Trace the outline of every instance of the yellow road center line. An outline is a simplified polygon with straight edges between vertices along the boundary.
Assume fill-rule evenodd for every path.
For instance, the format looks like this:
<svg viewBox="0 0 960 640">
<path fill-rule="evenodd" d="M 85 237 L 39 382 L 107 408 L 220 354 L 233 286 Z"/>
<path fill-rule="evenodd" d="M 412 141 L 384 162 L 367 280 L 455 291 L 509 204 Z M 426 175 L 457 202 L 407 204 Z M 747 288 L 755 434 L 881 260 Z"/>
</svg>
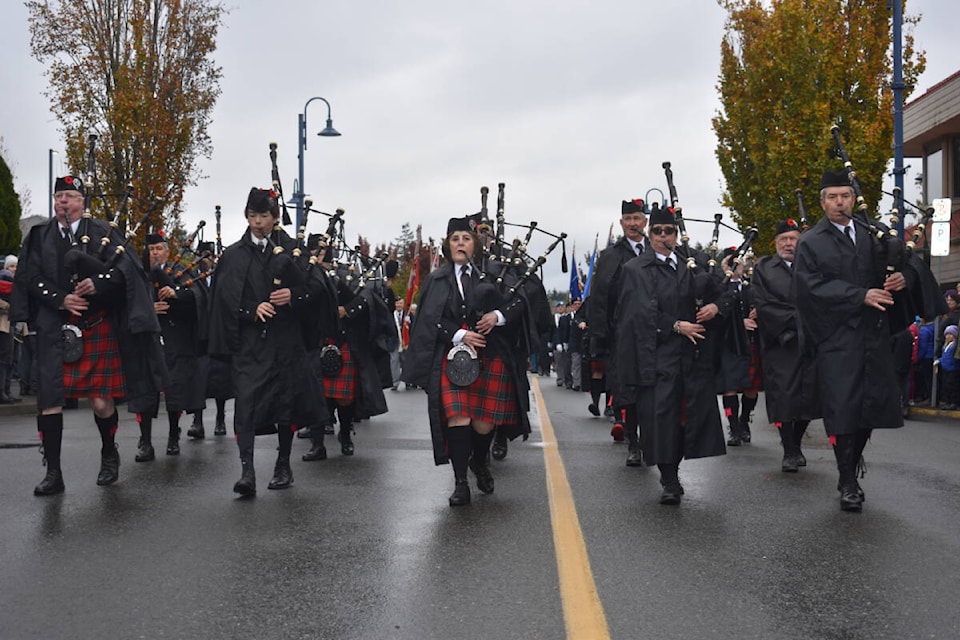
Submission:
<svg viewBox="0 0 960 640">
<path fill-rule="evenodd" d="M 554 430 L 548 415 L 537 377 L 531 378 L 540 420 L 552 527 L 559 578 L 561 600 L 568 640 L 602 640 L 611 638 L 592 572 L 584 538 L 577 514 L 572 493 L 558 447 Z"/>
</svg>

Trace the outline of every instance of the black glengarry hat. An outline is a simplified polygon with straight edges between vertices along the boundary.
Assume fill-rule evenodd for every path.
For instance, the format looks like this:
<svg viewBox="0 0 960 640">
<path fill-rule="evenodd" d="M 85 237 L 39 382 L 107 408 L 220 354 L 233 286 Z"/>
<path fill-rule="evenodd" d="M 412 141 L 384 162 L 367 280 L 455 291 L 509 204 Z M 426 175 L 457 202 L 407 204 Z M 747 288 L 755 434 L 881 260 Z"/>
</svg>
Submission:
<svg viewBox="0 0 960 640">
<path fill-rule="evenodd" d="M 467 231 L 473 233 L 477 233 L 477 223 L 473 216 L 466 216 L 468 217 L 452 218 L 448 221 L 446 236 L 450 236 L 453 232 L 460 231 Z"/>
<path fill-rule="evenodd" d="M 166 239 L 161 231 L 154 233 L 147 233 L 145 240 L 145 245 L 148 246 L 166 242 Z"/>
<path fill-rule="evenodd" d="M 850 187 L 851 183 L 848 174 L 844 171 L 840 172 L 826 171 L 822 174 L 820 185 L 820 190 L 829 187 Z"/>
<path fill-rule="evenodd" d="M 658 225 L 676 225 L 676 220 L 672 212 L 668 209 L 654 208 L 651 213 L 649 222 L 651 226 Z"/>
<path fill-rule="evenodd" d="M 279 209 L 277 201 L 278 194 L 274 191 L 270 189 L 260 189 L 253 186 L 248 195 L 246 210 L 258 213 L 270 212 L 275 218 L 279 217 Z"/>
<path fill-rule="evenodd" d="M 77 176 L 66 176 L 57 178 L 55 183 L 54 192 L 67 191 L 73 190 L 85 195 L 85 187 L 82 179 Z"/>
<path fill-rule="evenodd" d="M 624 215 L 634 213 L 645 213 L 645 205 L 643 199 L 635 199 L 628 201 L 622 200 L 621 215 Z"/>
<path fill-rule="evenodd" d="M 800 228 L 796 221 L 788 218 L 788 219 L 777 222 L 775 226 L 775 236 L 778 236 L 783 233 L 794 231 L 800 231 Z"/>
</svg>

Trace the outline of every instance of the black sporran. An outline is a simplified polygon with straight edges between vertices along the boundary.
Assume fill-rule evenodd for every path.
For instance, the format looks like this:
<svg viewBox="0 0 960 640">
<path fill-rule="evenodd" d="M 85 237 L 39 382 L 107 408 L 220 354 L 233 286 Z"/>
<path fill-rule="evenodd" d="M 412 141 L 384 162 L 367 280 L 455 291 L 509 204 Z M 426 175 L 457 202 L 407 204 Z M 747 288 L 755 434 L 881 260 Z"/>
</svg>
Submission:
<svg viewBox="0 0 960 640">
<path fill-rule="evenodd" d="M 83 344 L 82 331 L 77 325 L 67 323 L 62 325 L 63 363 L 74 363 L 81 359 L 83 352 Z"/>
<path fill-rule="evenodd" d="M 463 387 L 468 386 L 478 379 L 480 371 L 480 361 L 477 353 L 470 345 L 463 344 L 452 347 L 447 355 L 446 375 L 449 381 L 456 386 Z"/>
<path fill-rule="evenodd" d="M 321 372 L 324 377 L 333 377 L 340 373 L 343 366 L 343 359 L 341 351 L 338 346 L 334 344 L 330 344 L 323 347 L 320 354 L 320 364 Z"/>
</svg>

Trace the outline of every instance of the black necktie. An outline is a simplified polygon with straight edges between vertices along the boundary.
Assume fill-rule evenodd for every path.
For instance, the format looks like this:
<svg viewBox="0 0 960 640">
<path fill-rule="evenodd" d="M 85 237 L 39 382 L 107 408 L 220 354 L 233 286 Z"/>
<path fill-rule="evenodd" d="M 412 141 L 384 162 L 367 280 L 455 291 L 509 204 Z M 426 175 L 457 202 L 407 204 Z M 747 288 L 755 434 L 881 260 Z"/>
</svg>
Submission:
<svg viewBox="0 0 960 640">
<path fill-rule="evenodd" d="M 463 298 L 465 302 L 469 302 L 472 289 L 472 282 L 466 266 L 461 266 L 460 279 L 463 292 Z"/>
<path fill-rule="evenodd" d="M 668 256 L 666 260 L 667 264 L 674 270 L 676 270 L 676 265 L 675 260 L 672 256 Z"/>
<path fill-rule="evenodd" d="M 855 245 L 855 240 L 854 240 L 850 226 L 849 225 L 844 228 L 844 231 L 847 238 L 854 247 Z"/>
</svg>

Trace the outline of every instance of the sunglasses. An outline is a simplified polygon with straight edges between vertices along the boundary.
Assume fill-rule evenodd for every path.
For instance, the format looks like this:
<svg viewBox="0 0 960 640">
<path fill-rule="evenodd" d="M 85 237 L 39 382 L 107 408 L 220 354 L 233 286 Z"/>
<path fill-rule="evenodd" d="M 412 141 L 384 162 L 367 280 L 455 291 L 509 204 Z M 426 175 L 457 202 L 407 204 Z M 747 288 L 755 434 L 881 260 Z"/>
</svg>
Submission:
<svg viewBox="0 0 960 640">
<path fill-rule="evenodd" d="M 654 226 L 650 228 L 650 233 L 653 235 L 672 235 L 676 233 L 676 227 L 672 226 Z"/>
</svg>

